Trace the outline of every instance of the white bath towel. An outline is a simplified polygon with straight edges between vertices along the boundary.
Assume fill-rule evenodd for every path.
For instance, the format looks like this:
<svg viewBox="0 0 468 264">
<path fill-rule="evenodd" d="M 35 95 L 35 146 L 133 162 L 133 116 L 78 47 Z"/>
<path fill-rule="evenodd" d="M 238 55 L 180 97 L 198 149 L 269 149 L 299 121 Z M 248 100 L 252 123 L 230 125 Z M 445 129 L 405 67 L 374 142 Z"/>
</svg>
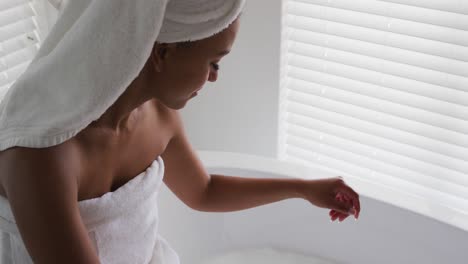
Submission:
<svg viewBox="0 0 468 264">
<path fill-rule="evenodd" d="M 0 103 L 0 151 L 15 146 L 35 147 L 40 148 L 59 144 L 72 137 L 102 115 L 117 99 L 138 75 L 148 58 L 156 41 L 168 43 L 202 39 L 220 32 L 236 19 L 244 6 L 244 0 L 81 0 L 68 1 L 60 16 L 29 66 L 8 91 Z"/>
<path fill-rule="evenodd" d="M 150 263 L 165 264 L 179 264 L 178 256 L 168 243 L 158 233 L 158 226 L 159 222 L 157 200 L 158 194 L 164 175 L 164 163 L 161 157 L 157 158 L 145 172 L 140 174 L 115 191 L 107 193 L 99 198 L 81 201 L 79 203 L 80 212 L 91 239 L 102 264 L 146 264 Z M 0 196 L 0 229 L 3 230 L 2 236 L 3 248 L 0 255 L 1 264 L 15 263 L 20 264 L 32 263 L 19 234 L 11 209 L 7 200 Z"/>
</svg>

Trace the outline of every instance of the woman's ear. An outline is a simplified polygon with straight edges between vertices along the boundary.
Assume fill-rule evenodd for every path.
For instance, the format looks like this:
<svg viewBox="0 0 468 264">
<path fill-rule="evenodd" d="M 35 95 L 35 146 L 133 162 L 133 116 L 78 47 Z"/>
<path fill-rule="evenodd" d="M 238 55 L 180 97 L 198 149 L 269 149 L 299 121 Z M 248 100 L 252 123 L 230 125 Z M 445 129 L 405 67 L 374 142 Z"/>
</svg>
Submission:
<svg viewBox="0 0 468 264">
<path fill-rule="evenodd" d="M 168 48 L 169 48 L 168 44 L 162 43 L 156 43 L 154 46 L 151 56 L 151 57 L 153 64 L 154 67 L 157 72 L 161 72 L 163 67 L 163 64 L 166 58 L 167 58 Z"/>
</svg>

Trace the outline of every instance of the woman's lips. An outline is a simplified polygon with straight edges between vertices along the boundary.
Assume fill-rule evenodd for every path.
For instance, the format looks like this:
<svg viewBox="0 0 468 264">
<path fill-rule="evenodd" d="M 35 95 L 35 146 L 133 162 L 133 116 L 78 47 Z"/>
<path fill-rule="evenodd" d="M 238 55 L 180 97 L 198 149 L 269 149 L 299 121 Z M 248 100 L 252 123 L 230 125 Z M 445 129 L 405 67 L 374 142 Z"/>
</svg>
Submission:
<svg viewBox="0 0 468 264">
<path fill-rule="evenodd" d="M 192 94 L 190 98 L 192 98 L 198 95 L 198 92 L 204 87 L 201 88 L 197 90 Z"/>
<path fill-rule="evenodd" d="M 201 88 L 197 90 L 193 93 L 195 97 L 202 88 Z"/>
</svg>

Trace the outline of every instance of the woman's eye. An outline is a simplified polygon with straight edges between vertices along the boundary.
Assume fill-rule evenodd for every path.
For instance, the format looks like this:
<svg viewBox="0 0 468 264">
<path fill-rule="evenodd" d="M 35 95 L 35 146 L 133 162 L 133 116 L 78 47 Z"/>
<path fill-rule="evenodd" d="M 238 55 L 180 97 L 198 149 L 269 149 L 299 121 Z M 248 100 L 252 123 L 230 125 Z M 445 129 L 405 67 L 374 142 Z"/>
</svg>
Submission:
<svg viewBox="0 0 468 264">
<path fill-rule="evenodd" d="M 218 71 L 219 69 L 219 64 L 215 63 L 211 63 L 212 66 L 215 71 Z"/>
</svg>

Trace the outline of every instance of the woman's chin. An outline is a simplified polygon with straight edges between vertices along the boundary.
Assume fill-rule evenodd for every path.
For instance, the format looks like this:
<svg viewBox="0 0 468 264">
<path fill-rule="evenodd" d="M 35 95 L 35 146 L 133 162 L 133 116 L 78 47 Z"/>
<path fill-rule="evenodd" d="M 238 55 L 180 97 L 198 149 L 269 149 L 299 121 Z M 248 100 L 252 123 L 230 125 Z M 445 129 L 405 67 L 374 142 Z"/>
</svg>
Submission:
<svg viewBox="0 0 468 264">
<path fill-rule="evenodd" d="M 188 100 L 180 100 L 182 101 L 173 102 L 175 101 L 167 102 L 162 102 L 162 104 L 169 108 L 173 110 L 179 110 L 185 107 L 186 104 Z"/>
<path fill-rule="evenodd" d="M 164 104 L 169 108 L 176 110 L 179 110 L 185 107 L 188 101 L 192 99 L 193 98 L 199 94 L 196 92 L 194 93 L 192 93 L 188 98 L 184 99 L 181 100 L 177 102 L 172 102 Z"/>
</svg>

